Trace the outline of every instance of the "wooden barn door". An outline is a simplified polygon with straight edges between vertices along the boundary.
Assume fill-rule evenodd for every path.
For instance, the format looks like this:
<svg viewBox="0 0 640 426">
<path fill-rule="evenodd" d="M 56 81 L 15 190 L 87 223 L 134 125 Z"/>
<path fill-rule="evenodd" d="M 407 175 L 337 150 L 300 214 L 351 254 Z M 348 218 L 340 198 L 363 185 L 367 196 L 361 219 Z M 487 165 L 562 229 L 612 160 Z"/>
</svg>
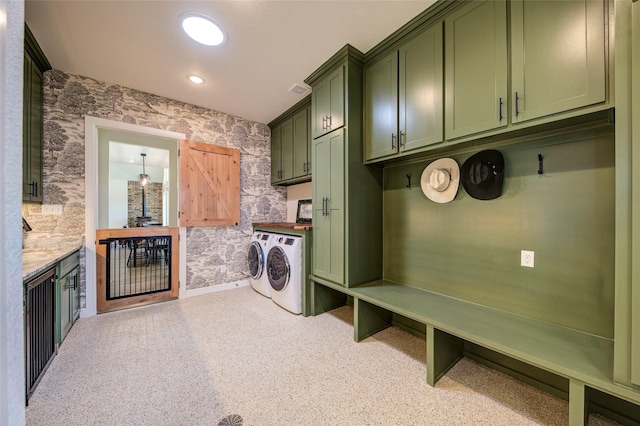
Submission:
<svg viewBox="0 0 640 426">
<path fill-rule="evenodd" d="M 179 218 L 180 226 L 223 226 L 227 225 L 238 226 L 240 221 L 240 153 L 238 149 L 224 147 L 198 142 L 184 140 L 180 142 L 180 212 Z"/>
</svg>

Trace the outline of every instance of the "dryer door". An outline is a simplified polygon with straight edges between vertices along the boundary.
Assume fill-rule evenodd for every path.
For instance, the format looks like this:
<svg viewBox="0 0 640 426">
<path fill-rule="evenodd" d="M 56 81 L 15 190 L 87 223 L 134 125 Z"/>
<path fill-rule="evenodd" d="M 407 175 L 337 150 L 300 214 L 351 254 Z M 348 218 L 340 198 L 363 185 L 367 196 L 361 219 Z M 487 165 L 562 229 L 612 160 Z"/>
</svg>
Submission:
<svg viewBox="0 0 640 426">
<path fill-rule="evenodd" d="M 286 254 L 282 248 L 278 246 L 274 246 L 269 252 L 267 258 L 267 274 L 271 287 L 276 291 L 282 291 L 288 284 L 290 277 L 290 266 Z"/>
<path fill-rule="evenodd" d="M 264 252 L 259 242 L 253 241 L 249 247 L 248 256 L 248 262 L 251 278 L 255 280 L 260 279 L 263 273 L 265 259 L 264 256 Z"/>
</svg>

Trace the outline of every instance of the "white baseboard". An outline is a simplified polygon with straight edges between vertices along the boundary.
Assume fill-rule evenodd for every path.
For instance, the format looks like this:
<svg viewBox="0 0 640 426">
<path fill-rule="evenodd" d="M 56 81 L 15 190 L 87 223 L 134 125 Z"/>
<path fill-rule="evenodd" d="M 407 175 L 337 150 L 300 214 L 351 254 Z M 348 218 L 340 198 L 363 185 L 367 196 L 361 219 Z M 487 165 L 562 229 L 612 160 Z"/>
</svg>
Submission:
<svg viewBox="0 0 640 426">
<path fill-rule="evenodd" d="M 250 286 L 250 280 L 247 279 L 223 284 L 193 289 L 187 289 L 186 293 L 184 296 L 185 298 L 223 291 L 237 288 Z"/>
</svg>

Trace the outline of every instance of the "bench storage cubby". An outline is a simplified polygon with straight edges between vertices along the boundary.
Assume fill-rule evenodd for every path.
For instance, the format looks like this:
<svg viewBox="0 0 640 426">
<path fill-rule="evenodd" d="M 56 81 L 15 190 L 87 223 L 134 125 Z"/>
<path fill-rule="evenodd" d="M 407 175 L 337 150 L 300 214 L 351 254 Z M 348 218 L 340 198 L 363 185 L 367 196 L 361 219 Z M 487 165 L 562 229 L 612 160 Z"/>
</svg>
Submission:
<svg viewBox="0 0 640 426">
<path fill-rule="evenodd" d="M 613 341 L 584 332 L 521 316 L 417 288 L 381 280 L 349 288 L 340 287 L 328 282 L 316 280 L 313 284 L 312 312 L 316 315 L 345 304 L 349 295 L 353 298 L 354 314 L 354 340 L 360 341 L 392 325 L 392 314 L 398 314 L 426 325 L 427 365 L 427 381 L 432 387 L 463 355 L 465 341 L 474 344 L 567 379 L 571 425 L 583 425 L 587 419 L 587 390 L 590 388 L 635 404 L 640 404 L 640 398 L 635 391 L 615 383 L 612 377 Z"/>
</svg>

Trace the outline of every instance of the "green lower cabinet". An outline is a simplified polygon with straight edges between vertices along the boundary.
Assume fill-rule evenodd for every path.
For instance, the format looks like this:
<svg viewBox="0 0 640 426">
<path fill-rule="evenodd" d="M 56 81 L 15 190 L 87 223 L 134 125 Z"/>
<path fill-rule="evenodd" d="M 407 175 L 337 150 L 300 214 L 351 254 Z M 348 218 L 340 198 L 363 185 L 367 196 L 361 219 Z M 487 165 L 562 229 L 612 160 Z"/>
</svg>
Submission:
<svg viewBox="0 0 640 426">
<path fill-rule="evenodd" d="M 605 8 L 603 2 L 590 0 L 562 1 L 535 1 L 513 0 L 511 4 L 512 122 L 517 123 L 599 103 L 606 101 L 605 44 Z"/>
<path fill-rule="evenodd" d="M 315 168 L 323 173 L 317 173 L 313 180 L 313 214 L 314 236 L 313 263 L 313 274 L 339 284 L 344 284 L 344 173 L 344 133 L 341 129 L 314 140 L 313 145 L 313 152 Z"/>
<path fill-rule="evenodd" d="M 79 317 L 80 305 L 80 286 L 79 263 L 79 253 L 76 252 L 62 260 L 58 266 L 58 276 L 62 278 L 57 279 L 56 288 L 57 299 L 56 308 L 57 319 L 56 336 L 56 344 L 61 344 L 75 321 Z"/>
</svg>

